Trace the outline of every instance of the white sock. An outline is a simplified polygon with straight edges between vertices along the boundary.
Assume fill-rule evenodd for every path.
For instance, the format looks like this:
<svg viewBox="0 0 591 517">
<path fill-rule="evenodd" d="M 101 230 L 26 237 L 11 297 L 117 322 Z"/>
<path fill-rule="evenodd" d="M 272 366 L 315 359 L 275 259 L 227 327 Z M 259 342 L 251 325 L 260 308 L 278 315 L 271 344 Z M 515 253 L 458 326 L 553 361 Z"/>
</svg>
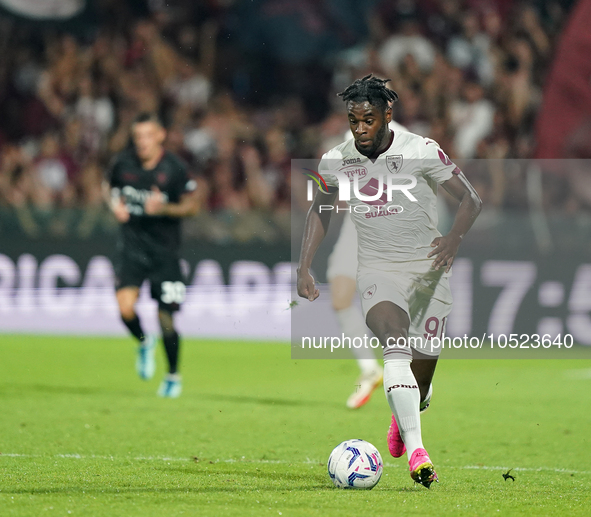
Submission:
<svg viewBox="0 0 591 517">
<path fill-rule="evenodd" d="M 401 353 L 397 353 L 394 357 L 386 357 L 384 364 L 384 388 L 387 400 L 396 419 L 402 439 L 406 446 L 409 461 L 415 449 L 423 448 L 421 432 L 419 408 L 420 402 L 420 392 L 415 378 L 410 366 L 412 358 Z"/>
<path fill-rule="evenodd" d="M 363 339 L 365 335 L 369 335 L 369 330 L 366 325 L 360 310 L 352 304 L 350 307 L 337 311 L 336 314 L 339 324 L 344 335 L 352 339 L 356 337 Z M 375 372 L 380 370 L 380 365 L 375 357 L 371 357 L 375 354 L 371 348 L 359 348 L 351 347 L 351 350 L 356 359 L 362 374 L 365 375 L 370 375 Z"/>
</svg>

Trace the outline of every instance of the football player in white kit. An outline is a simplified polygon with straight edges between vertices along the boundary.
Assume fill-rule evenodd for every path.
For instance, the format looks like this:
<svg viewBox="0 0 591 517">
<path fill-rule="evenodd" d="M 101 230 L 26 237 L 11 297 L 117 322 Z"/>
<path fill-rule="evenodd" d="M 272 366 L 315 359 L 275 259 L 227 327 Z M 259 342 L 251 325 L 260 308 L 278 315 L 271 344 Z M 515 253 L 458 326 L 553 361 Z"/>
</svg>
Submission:
<svg viewBox="0 0 591 517">
<path fill-rule="evenodd" d="M 307 216 L 298 270 L 297 294 L 313 302 L 320 294 L 309 271 L 314 255 L 325 235 L 337 197 L 347 199 L 358 238 L 358 261 L 357 284 L 366 323 L 382 345 L 384 360 L 384 389 L 392 414 L 388 437 L 389 451 L 395 458 L 407 452 L 411 479 L 428 488 L 437 478 L 433 464 L 423 445 L 420 421 L 420 401 L 427 401 L 439 351 L 430 338 L 442 336 L 452 303 L 449 281 L 451 267 L 462 239 L 480 212 L 481 200 L 466 178 L 434 141 L 408 132 L 393 132 L 388 127 L 393 112 L 389 103 L 398 100 L 397 94 L 385 86 L 387 82 L 370 75 L 356 81 L 340 94 L 345 102 L 353 140 L 342 143 L 323 155 L 318 171 L 327 185 L 326 189 L 319 189 Z M 436 192 L 439 184 L 460 203 L 451 230 L 443 237 L 437 230 Z"/>
<path fill-rule="evenodd" d="M 363 338 L 367 333 L 367 327 L 362 314 L 354 302 L 356 290 L 356 280 L 358 264 L 357 255 L 357 232 L 350 215 L 346 213 L 335 246 L 328 259 L 327 278 L 329 282 L 331 295 L 331 302 L 341 329 L 344 335 L 352 339 L 358 337 Z M 383 370 L 376 359 L 374 351 L 361 348 L 352 348 L 352 352 L 356 359 L 361 372 L 356 384 L 356 388 L 346 402 L 347 407 L 354 409 L 359 408 L 368 402 L 374 390 L 383 383 Z M 389 124 L 389 128 L 395 132 L 403 131 L 408 132 L 406 128 L 392 119 Z M 348 130 L 344 140 L 354 139 L 352 133 Z"/>
</svg>

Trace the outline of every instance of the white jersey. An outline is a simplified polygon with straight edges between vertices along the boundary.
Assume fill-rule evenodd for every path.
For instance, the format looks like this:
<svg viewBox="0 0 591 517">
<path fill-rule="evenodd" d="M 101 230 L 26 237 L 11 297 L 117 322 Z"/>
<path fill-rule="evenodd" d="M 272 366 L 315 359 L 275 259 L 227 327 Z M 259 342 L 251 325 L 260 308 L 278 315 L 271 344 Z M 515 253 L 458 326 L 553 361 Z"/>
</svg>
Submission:
<svg viewBox="0 0 591 517">
<path fill-rule="evenodd" d="M 358 265 L 357 252 L 358 247 L 357 236 L 357 232 L 349 214 L 345 214 L 337 241 L 328 259 L 327 278 L 330 282 L 338 276 L 344 276 L 356 280 Z M 392 119 L 388 127 L 394 131 L 403 131 L 408 132 L 408 129 Z M 343 136 L 343 140 L 348 140 L 353 138 L 352 132 L 349 129 Z"/>
<path fill-rule="evenodd" d="M 432 249 L 430 245 L 433 239 L 441 235 L 437 229 L 438 220 L 436 204 L 437 198 L 437 185 L 451 178 L 453 173 L 460 171 L 434 141 L 409 132 L 394 131 L 390 146 L 373 162 L 357 150 L 353 139 L 344 142 L 323 155 L 318 171 L 329 186 L 339 187 L 338 179 L 331 171 L 345 172 L 350 181 L 350 196 L 349 207 L 358 235 L 358 258 L 360 266 L 388 270 L 391 263 L 430 262 L 434 259 L 426 256 Z M 387 183 L 389 175 L 394 184 L 410 184 L 407 180 L 396 181 L 396 175 L 414 176 L 417 185 L 407 191 L 417 200 L 412 202 L 402 191 L 393 190 L 390 201 L 386 196 L 386 191 L 375 201 L 363 201 L 354 194 L 353 180 L 357 178 L 359 192 L 366 198 L 375 194 Z"/>
</svg>

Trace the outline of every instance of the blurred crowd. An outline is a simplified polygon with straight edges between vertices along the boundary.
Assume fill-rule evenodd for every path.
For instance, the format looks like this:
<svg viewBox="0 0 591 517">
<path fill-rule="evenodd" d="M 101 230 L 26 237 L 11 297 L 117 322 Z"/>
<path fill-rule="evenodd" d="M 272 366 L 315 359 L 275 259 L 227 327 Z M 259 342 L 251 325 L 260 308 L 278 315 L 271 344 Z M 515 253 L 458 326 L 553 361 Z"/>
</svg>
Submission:
<svg viewBox="0 0 591 517">
<path fill-rule="evenodd" d="M 158 111 L 168 129 L 167 148 L 183 156 L 198 182 L 203 213 L 188 231 L 194 235 L 220 241 L 275 240 L 289 234 L 291 158 L 316 158 L 341 141 L 348 127 L 341 100 L 335 95 L 352 81 L 370 72 L 390 78 L 401 99 L 394 107 L 394 118 L 415 133 L 433 138 L 456 160 L 532 158 L 535 118 L 558 36 L 568 14 L 569 2 L 520 3 L 509 0 L 376 0 L 364 2 L 341 2 L 326 0 L 257 0 L 248 3 L 230 0 L 150 2 L 141 11 L 122 1 L 101 0 L 94 24 L 76 29 L 33 25 L 3 15 L 0 19 L 0 169 L 0 208 L 13 212 L 22 229 L 34 237 L 47 229 L 55 234 L 73 231 L 89 236 L 99 225 L 113 225 L 102 200 L 101 181 L 113 155 L 129 145 L 129 122 L 141 111 Z M 471 179 L 489 207 L 524 208 L 527 202 L 512 187 L 525 180 L 517 172 L 496 167 L 476 171 Z"/>
</svg>

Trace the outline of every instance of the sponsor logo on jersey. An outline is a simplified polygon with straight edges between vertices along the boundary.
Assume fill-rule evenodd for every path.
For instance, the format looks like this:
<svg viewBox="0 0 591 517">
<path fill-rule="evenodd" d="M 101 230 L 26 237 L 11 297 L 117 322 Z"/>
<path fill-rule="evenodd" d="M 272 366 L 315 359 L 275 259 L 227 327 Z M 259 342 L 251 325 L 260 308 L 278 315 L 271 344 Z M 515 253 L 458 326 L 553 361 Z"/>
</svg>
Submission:
<svg viewBox="0 0 591 517">
<path fill-rule="evenodd" d="M 373 284 L 364 291 L 362 297 L 367 300 L 372 298 L 377 290 L 377 285 L 375 284 Z"/>
<path fill-rule="evenodd" d="M 403 156 L 401 155 L 393 155 L 391 156 L 387 156 L 386 159 L 386 164 L 389 171 L 393 173 L 397 173 L 400 171 L 403 161 Z"/>
<path fill-rule="evenodd" d="M 361 160 L 358 156 L 357 158 L 343 159 L 342 167 L 353 164 L 361 163 Z"/>
<path fill-rule="evenodd" d="M 403 212 L 404 208 L 398 204 L 394 206 L 389 206 L 384 210 L 383 206 L 371 207 L 375 209 L 367 212 L 360 212 L 364 214 L 366 219 L 370 219 L 376 217 L 395 215 Z M 355 209 L 354 212 L 361 213 Z"/>
<path fill-rule="evenodd" d="M 121 190 L 121 194 L 125 201 L 126 207 L 131 215 L 144 215 L 144 204 L 147 199 L 154 194 L 151 190 L 141 189 L 136 189 L 132 186 L 126 185 Z M 169 198 L 168 193 L 162 192 L 163 203 L 169 203 Z"/>
<path fill-rule="evenodd" d="M 360 166 L 348 166 L 339 170 L 348 176 L 349 180 L 356 176 L 360 178 L 364 178 L 368 172 L 366 167 Z"/>
<path fill-rule="evenodd" d="M 135 173 L 127 171 L 124 171 L 122 175 L 122 180 L 130 182 L 135 181 L 138 179 L 138 175 Z"/>
</svg>

